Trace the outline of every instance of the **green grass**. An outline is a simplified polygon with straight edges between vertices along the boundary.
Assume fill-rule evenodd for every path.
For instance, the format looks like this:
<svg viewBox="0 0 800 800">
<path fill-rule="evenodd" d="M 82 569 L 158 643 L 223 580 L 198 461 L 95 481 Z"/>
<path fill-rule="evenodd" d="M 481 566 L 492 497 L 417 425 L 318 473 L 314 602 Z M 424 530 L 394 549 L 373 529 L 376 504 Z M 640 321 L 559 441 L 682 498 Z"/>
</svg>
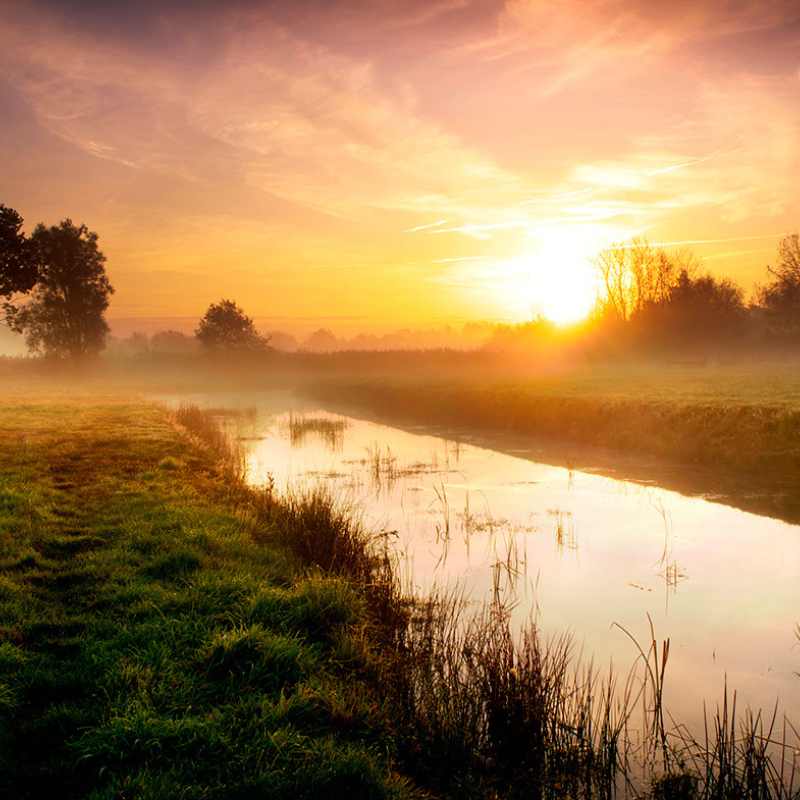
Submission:
<svg viewBox="0 0 800 800">
<path fill-rule="evenodd" d="M 464 433 L 530 437 L 540 442 L 608 449 L 661 459 L 666 463 L 708 467 L 721 476 L 744 477 L 757 481 L 756 490 L 796 485 L 800 477 L 800 372 L 790 364 L 772 366 L 688 367 L 657 366 L 584 368 L 505 378 L 478 375 L 445 381 L 417 381 L 411 378 L 388 381 L 335 382 L 321 383 L 312 391 L 326 401 L 344 403 L 385 420 L 444 427 Z"/>
<path fill-rule="evenodd" d="M 229 471 L 215 454 L 175 428 L 164 413 L 147 405 L 115 402 L 87 404 L 65 401 L 0 406 L 0 795 L 11 798 L 58 797 L 66 798 L 407 797 L 416 794 L 392 765 L 393 744 L 382 707 L 368 681 L 371 658 L 360 643 L 365 616 L 362 598 L 343 579 L 308 573 L 285 546 L 271 542 L 248 504 L 232 488 Z"/>
<path fill-rule="evenodd" d="M 172 416 L 149 405 L 110 401 L 86 403 L 64 401 L 0 405 L 0 796 L 12 798 L 354 798 L 469 797 L 608 798 L 636 772 L 640 779 L 628 796 L 666 800 L 796 800 L 796 729 L 757 717 L 738 718 L 734 707 L 711 718 L 704 743 L 665 727 L 661 700 L 668 645 L 660 656 L 655 640 L 626 680 L 622 699 L 574 658 L 568 637 L 545 643 L 533 627 L 517 640 L 500 599 L 475 616 L 458 597 L 438 596 L 412 602 L 402 594 L 382 539 L 369 536 L 349 510 L 321 492 L 284 498 L 243 485 L 239 451 L 219 438 L 211 417 L 187 406 Z M 632 709 L 643 709 L 650 728 L 632 747 L 626 726 Z M 630 756 L 644 756 L 647 771 L 630 770 Z M 788 759 L 775 760 L 770 748 L 783 742 Z"/>
</svg>

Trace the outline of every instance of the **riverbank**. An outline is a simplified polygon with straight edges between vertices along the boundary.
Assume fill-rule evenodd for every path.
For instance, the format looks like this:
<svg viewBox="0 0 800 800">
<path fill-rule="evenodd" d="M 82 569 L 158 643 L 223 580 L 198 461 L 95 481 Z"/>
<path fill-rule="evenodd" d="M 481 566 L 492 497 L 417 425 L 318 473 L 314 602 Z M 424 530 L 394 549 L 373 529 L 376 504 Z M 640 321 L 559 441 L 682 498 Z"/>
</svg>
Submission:
<svg viewBox="0 0 800 800">
<path fill-rule="evenodd" d="M 708 496 L 737 507 L 794 522 L 800 520 L 800 403 L 792 395 L 779 404 L 766 389 L 760 398 L 747 386 L 747 402 L 720 395 L 716 399 L 701 390 L 672 385 L 664 377 L 661 384 L 629 381 L 594 389 L 566 381 L 561 387 L 557 380 L 482 384 L 465 380 L 448 382 L 382 381 L 322 381 L 306 390 L 308 395 L 332 407 L 369 419 L 408 428 L 430 430 L 438 434 L 555 464 L 660 485 L 686 493 Z"/>
<path fill-rule="evenodd" d="M 38 400 L 0 408 L 0 794 L 9 798 L 321 797 L 408 798 L 418 794 L 394 766 L 391 732 L 374 685 L 374 663 L 364 643 L 367 620 L 362 599 L 342 577 L 310 573 L 288 549 L 271 538 L 219 455 L 174 425 L 166 413 L 150 405 L 111 399 L 104 402 L 65 399 L 56 403 Z"/>
<path fill-rule="evenodd" d="M 657 799 L 798 797 L 785 779 L 793 758 L 774 763 L 769 720 L 716 716 L 706 745 L 677 738 L 686 734 L 666 729 L 660 700 L 668 651 L 648 643 L 619 696 L 602 677 L 577 662 L 568 636 L 544 644 L 533 627 L 517 640 L 499 600 L 472 619 L 458 597 L 435 596 L 411 605 L 398 586 L 383 541 L 360 528 L 351 510 L 320 492 L 285 499 L 244 485 L 240 453 L 221 433 L 212 415 L 186 407 L 175 413 L 122 398 L 79 400 L 65 396 L 55 400 L 29 398 L 0 405 L 0 786 L 5 797 L 245 798 L 582 797 L 611 796 L 615 786 L 628 785 L 630 764 L 646 765 L 630 795 Z M 646 726 L 627 730 L 634 706 Z"/>
</svg>

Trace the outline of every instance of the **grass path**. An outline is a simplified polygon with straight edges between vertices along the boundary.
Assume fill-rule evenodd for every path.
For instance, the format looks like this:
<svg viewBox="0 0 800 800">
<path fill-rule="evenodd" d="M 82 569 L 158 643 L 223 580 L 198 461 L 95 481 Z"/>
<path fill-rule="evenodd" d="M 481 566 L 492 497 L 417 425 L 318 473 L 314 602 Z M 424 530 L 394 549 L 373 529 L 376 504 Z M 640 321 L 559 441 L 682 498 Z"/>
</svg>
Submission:
<svg viewBox="0 0 800 800">
<path fill-rule="evenodd" d="M 391 768 L 392 743 L 370 685 L 370 655 L 363 643 L 361 602 L 343 580 L 302 574 L 285 550 L 271 544 L 245 505 L 233 498 L 214 459 L 173 426 L 164 413 L 150 406 L 113 401 L 92 403 L 66 402 L 0 405 L 0 796 L 11 798 L 55 797 L 68 798 L 407 797 L 416 794 Z"/>
</svg>

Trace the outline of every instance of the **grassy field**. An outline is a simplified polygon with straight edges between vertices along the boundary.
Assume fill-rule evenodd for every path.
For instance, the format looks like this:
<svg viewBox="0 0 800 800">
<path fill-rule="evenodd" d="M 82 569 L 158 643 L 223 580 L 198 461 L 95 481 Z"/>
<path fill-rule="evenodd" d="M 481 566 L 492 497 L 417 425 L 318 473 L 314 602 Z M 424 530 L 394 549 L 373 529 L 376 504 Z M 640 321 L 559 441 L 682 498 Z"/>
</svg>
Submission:
<svg viewBox="0 0 800 800">
<path fill-rule="evenodd" d="M 628 786 L 630 797 L 664 800 L 799 799 L 795 770 L 796 730 L 773 731 L 768 719 L 716 715 L 704 743 L 666 729 L 660 702 L 666 656 L 653 644 L 624 681 L 624 703 L 610 691 L 613 675 L 604 680 L 576 660 L 568 637 L 544 644 L 533 627 L 518 641 L 499 599 L 474 617 L 459 597 L 436 596 L 411 603 L 401 591 L 380 540 L 361 528 L 350 510 L 319 491 L 282 498 L 243 485 L 239 455 L 208 414 L 189 406 L 173 414 L 145 403 L 51 397 L 8 399 L 0 406 L 0 796 L 12 798 L 309 798 L 590 798 L 614 796 L 615 787 Z M 644 709 L 647 728 L 627 731 L 632 709 Z M 631 759 L 648 767 L 634 788 L 628 781 Z"/>
<path fill-rule="evenodd" d="M 230 478 L 213 453 L 179 431 L 161 410 L 142 404 L 65 401 L 0 405 L 0 796 L 81 798 L 406 797 L 416 794 L 391 766 L 393 748 L 375 692 L 369 688 L 370 658 L 363 643 L 364 602 L 342 578 L 310 573 L 282 546 L 258 534 L 252 509 L 232 492 Z"/>
<path fill-rule="evenodd" d="M 431 425 L 471 434 L 496 433 L 518 438 L 521 447 L 528 437 L 542 441 L 601 448 L 661 459 L 668 463 L 711 468 L 715 475 L 746 477 L 755 491 L 796 487 L 800 481 L 800 371 L 785 365 L 757 367 L 668 367 L 583 368 L 502 379 L 480 375 L 440 381 L 395 378 L 391 380 L 321 381 L 311 391 L 326 402 L 339 402 L 385 420 L 418 425 Z"/>
</svg>

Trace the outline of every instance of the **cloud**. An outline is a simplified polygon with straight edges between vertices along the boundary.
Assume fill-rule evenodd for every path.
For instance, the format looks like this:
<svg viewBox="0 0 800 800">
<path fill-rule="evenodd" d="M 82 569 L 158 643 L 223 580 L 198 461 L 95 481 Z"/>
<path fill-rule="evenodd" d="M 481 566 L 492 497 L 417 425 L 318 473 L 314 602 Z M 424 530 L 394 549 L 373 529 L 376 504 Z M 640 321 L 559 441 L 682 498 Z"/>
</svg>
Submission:
<svg viewBox="0 0 800 800">
<path fill-rule="evenodd" d="M 249 264 L 260 279 L 265 261 L 290 266 L 285 290 L 311 275 L 321 298 L 345 271 L 380 292 L 384 280 L 416 305 L 415 279 L 434 263 L 466 264 L 495 254 L 503 264 L 549 233 L 599 241 L 642 233 L 664 240 L 722 240 L 783 229 L 797 212 L 796 176 L 800 171 L 800 134 L 796 50 L 800 11 L 792 1 L 647 3 L 643 0 L 569 0 L 556 4 L 533 0 L 372 0 L 218 3 L 144 0 L 142 4 L 1 0 L 0 66 L 17 102 L 8 107 L 3 141 L 13 142 L 16 157 L 7 174 L 15 192 L 28 197 L 48 173 L 48 204 L 70 202 L 97 215 L 130 278 L 181 258 L 185 271 L 212 273 L 224 259 Z M 177 282 L 164 291 L 181 295 Z"/>
</svg>

